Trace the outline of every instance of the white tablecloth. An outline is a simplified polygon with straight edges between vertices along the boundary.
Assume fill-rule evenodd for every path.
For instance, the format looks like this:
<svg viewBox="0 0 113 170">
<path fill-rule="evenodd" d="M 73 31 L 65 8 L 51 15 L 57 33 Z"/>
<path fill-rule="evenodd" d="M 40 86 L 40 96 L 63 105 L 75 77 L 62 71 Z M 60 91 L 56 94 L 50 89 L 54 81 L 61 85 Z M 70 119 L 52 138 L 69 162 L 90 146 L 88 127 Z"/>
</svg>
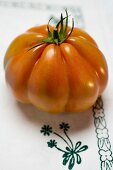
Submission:
<svg viewBox="0 0 113 170">
<path fill-rule="evenodd" d="M 113 58 L 112 60 L 113 52 L 113 9 L 112 11 L 113 4 L 112 0 L 107 1 L 105 0 L 78 0 L 80 1 L 73 0 L 71 1 L 67 0 L 63 1 L 57 0 L 58 1 L 43 0 L 39 1 L 33 0 L 32 1 L 28 0 L 0 0 L 0 170 L 64 170 L 68 169 L 85 170 L 113 170 L 113 157 L 112 153 L 113 145 L 113 122 L 112 124 L 113 116 L 112 112 L 113 110 L 113 90 L 112 86 L 113 82 Z M 108 85 L 99 102 L 94 109 L 85 113 L 77 114 L 70 114 L 52 115 L 38 111 L 33 107 L 29 105 L 24 105 L 16 102 L 15 99 L 7 87 L 5 82 L 3 64 L 4 55 L 8 46 L 15 37 L 23 32 L 30 27 L 36 25 L 47 23 L 48 19 L 53 16 L 57 19 L 66 7 L 69 11 L 69 12 L 75 19 L 75 25 L 83 28 L 94 37 L 103 53 L 105 54 L 109 69 L 109 80 Z M 72 147 L 76 147 L 75 154 L 72 154 Z M 77 153 L 77 146 L 79 151 Z"/>
</svg>

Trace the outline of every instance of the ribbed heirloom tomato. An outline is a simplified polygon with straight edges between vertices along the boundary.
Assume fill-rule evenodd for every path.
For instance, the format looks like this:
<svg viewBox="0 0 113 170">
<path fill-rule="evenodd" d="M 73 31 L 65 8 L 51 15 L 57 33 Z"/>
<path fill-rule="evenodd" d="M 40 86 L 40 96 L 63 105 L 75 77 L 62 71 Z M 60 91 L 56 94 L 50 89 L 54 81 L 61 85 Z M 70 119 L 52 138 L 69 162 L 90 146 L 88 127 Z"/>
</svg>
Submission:
<svg viewBox="0 0 113 170">
<path fill-rule="evenodd" d="M 72 29 L 68 25 L 68 14 L 66 10 L 66 18 L 61 13 L 61 18 L 58 24 L 54 27 L 48 24 L 31 28 L 24 33 L 19 36 L 12 42 L 7 51 L 4 60 L 6 81 L 12 89 L 13 93 L 18 101 L 25 103 L 30 103 L 40 109 L 44 111 L 55 113 L 66 112 L 79 112 L 84 111 L 92 106 L 98 97 L 104 90 L 107 84 L 108 76 L 108 71 L 106 62 L 104 56 L 98 47 L 96 43 L 87 33 L 82 30 L 78 28 L 74 28 L 74 21 L 72 21 Z"/>
</svg>

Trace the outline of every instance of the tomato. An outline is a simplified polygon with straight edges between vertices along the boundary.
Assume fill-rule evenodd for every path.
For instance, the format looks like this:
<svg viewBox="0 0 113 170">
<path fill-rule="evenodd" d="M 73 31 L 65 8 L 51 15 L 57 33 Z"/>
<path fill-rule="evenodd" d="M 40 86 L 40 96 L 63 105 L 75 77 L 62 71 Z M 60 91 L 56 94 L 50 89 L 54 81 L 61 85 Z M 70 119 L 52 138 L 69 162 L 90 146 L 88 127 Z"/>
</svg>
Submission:
<svg viewBox="0 0 113 170">
<path fill-rule="evenodd" d="M 72 27 L 73 28 L 68 27 L 68 15 L 66 11 L 66 16 L 64 19 L 61 14 L 61 19 L 58 24 L 54 27 L 48 24 L 31 28 L 24 33 L 15 38 L 7 50 L 4 61 L 5 70 L 5 74 L 6 80 L 12 91 L 17 100 L 23 103 L 31 103 L 39 109 L 48 112 L 56 113 L 67 112 L 80 112 L 84 111 L 89 108 L 94 104 L 96 100 L 102 93 L 106 87 L 108 79 L 108 70 L 106 61 L 104 56 L 91 36 L 84 31 L 78 28 L 74 27 L 74 21 Z M 64 23 L 65 19 L 66 20 L 65 25 Z"/>
</svg>

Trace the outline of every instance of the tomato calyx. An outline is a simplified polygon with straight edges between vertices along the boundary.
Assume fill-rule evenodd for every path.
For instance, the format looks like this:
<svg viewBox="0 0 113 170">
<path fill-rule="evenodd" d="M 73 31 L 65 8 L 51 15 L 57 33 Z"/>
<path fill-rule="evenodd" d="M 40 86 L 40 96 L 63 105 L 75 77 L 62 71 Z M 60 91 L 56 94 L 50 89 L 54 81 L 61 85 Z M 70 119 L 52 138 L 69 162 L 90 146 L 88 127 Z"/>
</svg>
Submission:
<svg viewBox="0 0 113 170">
<path fill-rule="evenodd" d="M 44 44 L 54 44 L 59 45 L 61 44 L 69 38 L 73 31 L 74 27 L 74 20 L 72 17 L 72 26 L 70 31 L 67 35 L 68 24 L 68 20 L 69 16 L 67 10 L 65 10 L 66 14 L 66 17 L 63 17 L 63 15 L 61 12 L 61 17 L 59 22 L 57 23 L 52 33 L 49 28 L 49 24 L 52 18 L 51 17 L 47 25 L 48 35 L 48 37 L 43 39 L 39 41 L 39 43 L 34 46 L 31 47 L 28 51 L 34 48 Z M 64 22 L 65 19 L 65 24 Z"/>
<path fill-rule="evenodd" d="M 47 26 L 48 32 L 48 38 L 43 39 L 42 42 L 50 44 L 56 44 L 58 45 L 62 43 L 67 40 L 72 33 L 73 31 L 74 25 L 74 21 L 72 18 L 72 27 L 69 33 L 68 34 L 67 36 L 68 21 L 69 16 L 67 10 L 65 10 L 66 12 L 66 17 L 63 18 L 62 12 L 61 14 L 61 18 L 59 22 L 57 24 L 54 30 L 52 31 L 54 32 L 50 32 L 49 25 L 49 23 L 52 18 L 50 19 Z M 64 25 L 64 21 L 65 19 L 65 23 Z"/>
</svg>

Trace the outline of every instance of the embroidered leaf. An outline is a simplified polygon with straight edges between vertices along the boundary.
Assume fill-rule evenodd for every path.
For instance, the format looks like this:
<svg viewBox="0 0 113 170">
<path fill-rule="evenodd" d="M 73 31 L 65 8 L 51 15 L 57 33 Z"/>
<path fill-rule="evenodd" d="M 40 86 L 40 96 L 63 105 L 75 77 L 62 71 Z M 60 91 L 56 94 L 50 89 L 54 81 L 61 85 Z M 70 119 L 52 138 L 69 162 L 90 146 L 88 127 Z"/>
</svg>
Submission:
<svg viewBox="0 0 113 170">
<path fill-rule="evenodd" d="M 64 157 L 62 158 L 72 155 L 68 152 L 65 152 L 62 157 Z"/>
<path fill-rule="evenodd" d="M 100 149 L 103 148 L 104 142 L 105 144 L 105 139 L 104 138 L 100 138 L 99 140 L 98 138 L 98 145 Z"/>
<path fill-rule="evenodd" d="M 111 161 L 110 162 L 110 167 L 113 167 L 113 160 Z"/>
<path fill-rule="evenodd" d="M 48 135 L 48 136 L 52 133 L 64 141 L 66 145 L 65 150 L 62 150 L 64 149 L 58 147 L 57 144 L 57 142 L 53 139 L 49 139 L 51 140 L 47 142 L 49 148 L 54 148 L 63 153 L 62 158 L 63 158 L 63 162 L 62 163 L 64 166 L 68 164 L 68 169 L 71 170 L 72 170 L 75 164 L 75 157 L 76 159 L 76 164 L 80 164 L 82 160 L 79 154 L 77 153 L 85 151 L 88 147 L 87 145 L 83 145 L 82 147 L 82 143 L 83 142 L 79 141 L 75 144 L 75 150 L 73 144 L 73 143 L 69 137 L 66 132 L 70 127 L 68 123 L 66 123 L 62 122 L 59 126 L 61 127 L 59 128 L 64 130 L 63 131 L 67 138 L 66 139 L 64 138 L 59 134 L 53 131 L 52 127 L 48 125 L 44 125 L 41 129 L 40 131 L 44 136 Z M 67 139 L 70 141 L 65 140 Z M 68 143 L 69 142 L 71 143 Z"/>
<path fill-rule="evenodd" d="M 103 127 L 106 127 L 106 122 L 104 118 L 100 117 L 99 120 L 100 118 L 100 122 Z"/>
<path fill-rule="evenodd" d="M 111 161 L 106 160 L 106 166 L 108 170 L 111 170 L 112 166 L 110 162 Z"/>
<path fill-rule="evenodd" d="M 97 129 L 99 127 L 100 121 L 99 119 L 95 118 L 94 122 Z"/>
<path fill-rule="evenodd" d="M 70 148 L 68 147 L 66 147 L 66 150 L 70 152 Z"/>
<path fill-rule="evenodd" d="M 105 140 L 105 144 L 108 149 L 111 149 L 111 145 L 109 139 L 107 137 Z"/>
<path fill-rule="evenodd" d="M 88 146 L 86 145 L 82 146 L 77 152 L 78 153 L 82 152 L 88 149 Z"/>
<path fill-rule="evenodd" d="M 104 170 L 112 170 L 113 165 L 112 162 L 111 162 L 107 160 L 101 163 L 101 169 Z"/>
<path fill-rule="evenodd" d="M 75 163 L 75 158 L 76 157 L 72 156 L 69 162 L 69 167 L 68 165 L 69 170 L 71 170 L 73 167 Z"/>
<path fill-rule="evenodd" d="M 103 170 L 107 170 L 106 167 L 106 163 L 105 162 L 101 162 L 101 169 Z"/>
<path fill-rule="evenodd" d="M 63 165 L 66 165 L 70 158 L 70 155 L 66 157 L 63 159 Z"/>
<path fill-rule="evenodd" d="M 80 155 L 78 154 L 76 154 L 76 158 L 78 158 L 76 160 L 77 164 L 80 164 L 82 160 L 81 159 Z"/>
<path fill-rule="evenodd" d="M 81 146 L 82 142 L 80 141 L 78 141 L 75 146 L 75 151 Z"/>
</svg>

